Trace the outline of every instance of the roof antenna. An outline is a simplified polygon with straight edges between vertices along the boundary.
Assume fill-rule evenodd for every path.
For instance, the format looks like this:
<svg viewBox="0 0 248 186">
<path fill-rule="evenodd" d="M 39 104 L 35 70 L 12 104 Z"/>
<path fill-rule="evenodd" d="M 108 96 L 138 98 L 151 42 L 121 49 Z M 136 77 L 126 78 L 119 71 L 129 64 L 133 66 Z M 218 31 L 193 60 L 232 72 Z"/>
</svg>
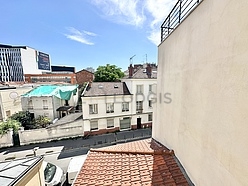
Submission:
<svg viewBox="0 0 248 186">
<path fill-rule="evenodd" d="M 133 58 L 137 55 L 132 55 L 134 56 L 130 57 L 130 64 L 133 64 Z"/>
</svg>

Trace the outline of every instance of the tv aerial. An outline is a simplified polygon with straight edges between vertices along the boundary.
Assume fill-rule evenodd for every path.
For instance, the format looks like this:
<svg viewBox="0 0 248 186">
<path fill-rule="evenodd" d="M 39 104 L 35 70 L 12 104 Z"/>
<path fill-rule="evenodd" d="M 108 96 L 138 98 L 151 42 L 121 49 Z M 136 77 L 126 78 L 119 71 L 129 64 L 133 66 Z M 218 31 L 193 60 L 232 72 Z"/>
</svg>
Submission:
<svg viewBox="0 0 248 186">
<path fill-rule="evenodd" d="M 130 64 L 133 64 L 133 58 L 137 55 L 132 55 L 134 56 L 130 57 Z"/>
</svg>

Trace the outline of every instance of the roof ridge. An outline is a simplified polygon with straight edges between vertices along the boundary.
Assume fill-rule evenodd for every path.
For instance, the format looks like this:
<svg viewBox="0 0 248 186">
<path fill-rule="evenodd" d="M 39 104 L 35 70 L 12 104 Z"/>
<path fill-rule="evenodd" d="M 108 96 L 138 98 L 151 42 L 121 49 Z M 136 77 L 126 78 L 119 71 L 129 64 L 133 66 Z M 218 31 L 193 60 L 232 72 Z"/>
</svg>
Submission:
<svg viewBox="0 0 248 186">
<path fill-rule="evenodd" d="M 117 153 L 126 154 L 134 154 L 149 155 L 174 155 L 174 150 L 170 149 L 172 150 L 158 150 L 144 151 L 136 150 L 132 151 L 116 150 L 106 150 L 102 149 L 104 150 L 98 149 L 90 149 L 90 152 L 97 152 L 108 153 L 112 153 L 119 154 Z"/>
</svg>

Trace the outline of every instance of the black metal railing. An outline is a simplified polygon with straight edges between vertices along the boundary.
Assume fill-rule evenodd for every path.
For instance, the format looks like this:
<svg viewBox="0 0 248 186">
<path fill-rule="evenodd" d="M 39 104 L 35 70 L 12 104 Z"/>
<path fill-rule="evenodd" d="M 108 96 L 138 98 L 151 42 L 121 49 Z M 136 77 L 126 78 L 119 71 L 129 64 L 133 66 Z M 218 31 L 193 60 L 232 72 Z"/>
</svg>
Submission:
<svg viewBox="0 0 248 186">
<path fill-rule="evenodd" d="M 171 11 L 161 26 L 161 42 L 164 41 L 169 34 L 177 27 L 188 14 L 203 0 L 178 0 L 176 4 Z"/>
</svg>

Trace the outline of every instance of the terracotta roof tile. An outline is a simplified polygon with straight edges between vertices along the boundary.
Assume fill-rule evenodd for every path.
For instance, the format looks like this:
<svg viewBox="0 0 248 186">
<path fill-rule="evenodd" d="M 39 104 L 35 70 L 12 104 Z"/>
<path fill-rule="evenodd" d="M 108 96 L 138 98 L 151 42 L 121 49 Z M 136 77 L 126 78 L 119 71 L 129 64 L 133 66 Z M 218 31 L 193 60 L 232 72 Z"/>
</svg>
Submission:
<svg viewBox="0 0 248 186">
<path fill-rule="evenodd" d="M 170 186 L 183 186 L 190 185 L 184 175 L 178 165 L 174 157 L 174 152 L 165 147 L 152 139 L 148 139 L 132 142 L 96 149 L 91 149 L 83 166 L 74 183 L 75 186 L 92 185 L 114 185 L 118 186 L 120 185 L 131 186 L 135 185 L 150 186 L 148 185 L 157 186 L 163 185 Z"/>
</svg>

